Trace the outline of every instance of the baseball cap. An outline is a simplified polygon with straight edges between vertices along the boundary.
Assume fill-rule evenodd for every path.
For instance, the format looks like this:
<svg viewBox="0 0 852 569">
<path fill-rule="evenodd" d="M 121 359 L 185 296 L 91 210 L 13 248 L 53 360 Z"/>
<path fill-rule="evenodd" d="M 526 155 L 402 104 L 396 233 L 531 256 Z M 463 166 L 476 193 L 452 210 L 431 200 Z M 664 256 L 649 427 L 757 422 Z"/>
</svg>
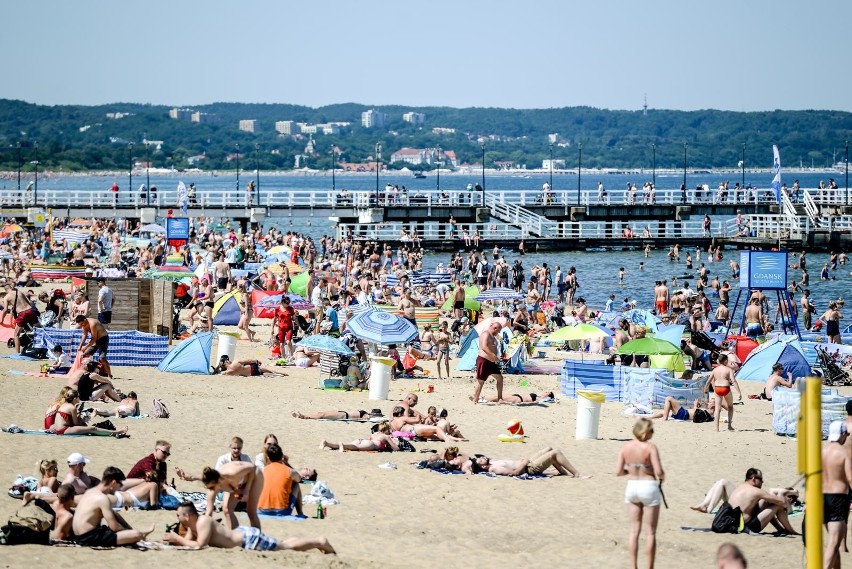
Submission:
<svg viewBox="0 0 852 569">
<path fill-rule="evenodd" d="M 91 462 L 91 460 L 80 453 L 76 452 L 69 455 L 67 461 L 68 465 L 72 466 L 80 464 L 87 464 Z"/>
<path fill-rule="evenodd" d="M 835 442 L 839 441 L 842 435 L 848 432 L 844 421 L 840 420 L 831 422 L 829 429 L 828 442 Z"/>
</svg>

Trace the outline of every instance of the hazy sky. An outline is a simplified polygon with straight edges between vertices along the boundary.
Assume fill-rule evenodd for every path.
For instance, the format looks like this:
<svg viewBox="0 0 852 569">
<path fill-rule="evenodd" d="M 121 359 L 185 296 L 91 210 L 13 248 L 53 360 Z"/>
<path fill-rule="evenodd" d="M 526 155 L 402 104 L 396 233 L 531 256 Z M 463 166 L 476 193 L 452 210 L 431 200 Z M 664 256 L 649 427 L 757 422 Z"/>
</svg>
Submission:
<svg viewBox="0 0 852 569">
<path fill-rule="evenodd" d="M 2 3 L 3 28 L 0 34 L 0 97 L 47 104 L 97 104 L 123 101 L 186 106 L 220 101 L 290 103 L 314 106 L 345 102 L 423 106 L 543 108 L 584 105 L 614 109 L 639 109 L 646 94 L 649 107 L 688 110 L 710 108 L 730 110 L 827 109 L 851 111 L 849 45 L 844 38 L 852 16 L 851 1 L 675 0 L 532 0 L 376 1 L 214 0 L 200 1 L 14 0 Z"/>
</svg>

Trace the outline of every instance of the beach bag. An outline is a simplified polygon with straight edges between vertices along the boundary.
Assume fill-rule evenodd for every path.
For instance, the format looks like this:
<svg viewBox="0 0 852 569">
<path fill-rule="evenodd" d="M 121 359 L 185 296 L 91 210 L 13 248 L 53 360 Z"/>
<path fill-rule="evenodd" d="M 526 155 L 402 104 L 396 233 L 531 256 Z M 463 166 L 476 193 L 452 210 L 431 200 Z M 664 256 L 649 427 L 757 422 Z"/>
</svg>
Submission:
<svg viewBox="0 0 852 569">
<path fill-rule="evenodd" d="M 738 533 L 740 530 L 740 524 L 742 520 L 742 513 L 739 507 L 734 508 L 727 502 L 723 502 L 713 520 L 711 526 L 711 530 L 716 533 Z"/>
<path fill-rule="evenodd" d="M 47 358 L 47 348 L 37 348 L 33 345 L 29 345 L 21 351 L 21 355 L 31 358 L 41 360 Z"/>
<path fill-rule="evenodd" d="M 170 414 L 165 404 L 159 399 L 154 399 L 152 402 L 152 409 L 151 416 L 154 418 L 169 418 Z"/>
<path fill-rule="evenodd" d="M 172 495 L 164 493 L 160 495 L 159 504 L 162 509 L 169 510 L 177 510 L 181 502 L 178 498 Z"/>
<path fill-rule="evenodd" d="M 414 445 L 409 441 L 403 438 L 399 437 L 398 436 L 397 441 L 399 451 L 404 452 L 416 452 Z"/>
<path fill-rule="evenodd" d="M 710 422 L 714 420 L 714 416 L 708 411 L 704 409 L 696 409 L 693 416 L 693 423 L 701 423 Z"/>
<path fill-rule="evenodd" d="M 19 509 L 6 525 L 0 528 L 0 544 L 5 545 L 37 544 L 44 545 L 49 545 L 49 534 L 55 520 L 55 514 L 49 504 L 40 499 L 35 499 Z"/>
</svg>

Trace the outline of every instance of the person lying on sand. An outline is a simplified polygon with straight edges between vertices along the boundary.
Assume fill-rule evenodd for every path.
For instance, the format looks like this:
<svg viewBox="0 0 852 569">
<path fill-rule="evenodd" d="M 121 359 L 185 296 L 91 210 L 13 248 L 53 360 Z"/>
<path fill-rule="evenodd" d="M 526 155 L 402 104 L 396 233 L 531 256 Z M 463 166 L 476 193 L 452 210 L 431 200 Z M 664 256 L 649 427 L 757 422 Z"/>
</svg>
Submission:
<svg viewBox="0 0 852 569">
<path fill-rule="evenodd" d="M 539 400 L 548 399 L 555 399 L 554 392 L 539 393 L 517 394 L 504 395 L 502 400 L 503 402 L 517 405 L 531 403 L 535 403 Z M 496 396 L 485 396 L 479 399 L 495 403 L 500 402 Z"/>
<path fill-rule="evenodd" d="M 264 551 L 275 551 L 288 550 L 303 551 L 318 549 L 327 555 L 336 553 L 326 537 L 310 538 L 291 538 L 279 541 L 263 533 L 257 528 L 240 526 L 233 529 L 228 529 L 210 517 L 200 516 L 192 502 L 184 502 L 177 508 L 177 517 L 181 525 L 187 530 L 183 537 L 173 531 L 163 535 L 163 543 L 199 549 L 206 547 L 225 548 L 242 548 L 247 550 Z"/>
<path fill-rule="evenodd" d="M 140 415 L 138 399 L 137 395 L 134 391 L 130 391 L 125 398 L 120 401 L 118 406 L 114 410 L 94 408 L 95 415 L 105 417 L 115 416 L 116 417 L 134 417 Z"/>
<path fill-rule="evenodd" d="M 288 376 L 283 372 L 266 367 L 258 360 L 254 359 L 250 359 L 233 362 L 225 355 L 223 355 L 219 365 L 219 370 L 222 375 L 247 377 L 252 376 L 259 376 L 267 374 L 275 376 Z"/>
<path fill-rule="evenodd" d="M 535 475 L 543 474 L 548 476 L 571 475 L 576 478 L 588 479 L 591 475 L 581 475 L 577 469 L 573 467 L 562 451 L 547 447 L 529 459 L 513 460 L 498 459 L 494 460 L 484 456 L 472 458 L 463 464 L 462 471 L 468 474 L 476 474 L 480 472 L 490 472 L 497 475 L 506 476 L 516 476 L 524 474 Z"/>
<path fill-rule="evenodd" d="M 346 450 L 353 451 L 376 451 L 381 452 L 390 450 L 395 451 L 400 450 L 395 440 L 391 435 L 391 428 L 389 422 L 383 422 L 378 426 L 378 430 L 370 435 L 368 439 L 357 439 L 349 443 L 332 443 L 325 440 L 321 441 L 319 446 L 320 450 L 328 448 L 342 452 Z"/>
<path fill-rule="evenodd" d="M 706 493 L 703 501 L 690 507 L 692 510 L 704 513 L 710 513 L 714 511 L 718 505 L 728 500 L 736 489 L 736 484 L 725 479 L 720 479 L 715 482 Z M 798 498 L 799 494 L 793 487 L 786 488 L 774 488 L 768 489 L 769 493 L 781 498 L 790 496 L 794 499 Z"/>
<path fill-rule="evenodd" d="M 665 422 L 670 419 L 682 421 L 704 422 L 708 422 L 712 420 L 715 407 L 715 399 L 711 398 L 706 409 L 703 401 L 699 399 L 694 400 L 693 405 L 689 408 L 681 404 L 673 396 L 667 396 L 664 403 L 663 411 L 654 413 L 645 417 L 651 419 L 657 419 L 662 418 Z M 697 420 L 695 415 L 698 414 Z"/>
<path fill-rule="evenodd" d="M 319 411 L 307 414 L 303 414 L 299 412 L 293 412 L 292 416 L 299 419 L 308 419 L 317 420 L 321 419 L 342 420 L 366 420 L 373 415 L 368 411 L 360 409 L 351 409 L 349 410 L 327 411 Z"/>
<path fill-rule="evenodd" d="M 449 470 L 460 470 L 465 463 L 471 460 L 471 456 L 461 452 L 457 446 L 449 446 L 442 453 L 434 452 L 423 459 L 410 461 L 410 464 L 422 464 L 427 467 L 434 468 L 443 468 Z"/>
<path fill-rule="evenodd" d="M 393 408 L 392 415 L 393 417 L 390 423 L 392 430 L 407 433 L 411 433 L 418 437 L 441 440 L 447 442 L 455 442 L 466 441 L 458 430 L 456 426 L 444 420 L 444 425 L 450 429 L 453 434 L 444 430 L 441 426 L 433 426 L 422 424 L 416 417 L 405 417 L 405 410 L 400 406 Z"/>
</svg>

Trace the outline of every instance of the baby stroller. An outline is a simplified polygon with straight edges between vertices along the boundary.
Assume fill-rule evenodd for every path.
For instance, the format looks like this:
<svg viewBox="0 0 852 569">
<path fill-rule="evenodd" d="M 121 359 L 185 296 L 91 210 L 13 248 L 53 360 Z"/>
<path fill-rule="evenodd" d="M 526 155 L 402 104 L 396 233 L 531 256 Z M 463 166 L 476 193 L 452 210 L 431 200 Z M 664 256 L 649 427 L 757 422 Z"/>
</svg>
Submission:
<svg viewBox="0 0 852 569">
<path fill-rule="evenodd" d="M 716 364 L 721 351 L 720 347 L 716 345 L 715 341 L 705 332 L 700 330 L 691 332 L 691 343 L 700 348 L 707 351 L 709 354 L 711 364 Z"/>
<path fill-rule="evenodd" d="M 823 371 L 823 384 L 829 386 L 847 386 L 852 385 L 848 372 L 843 369 L 837 364 L 832 356 L 823 348 L 816 346 L 816 350 L 818 362 Z"/>
</svg>

